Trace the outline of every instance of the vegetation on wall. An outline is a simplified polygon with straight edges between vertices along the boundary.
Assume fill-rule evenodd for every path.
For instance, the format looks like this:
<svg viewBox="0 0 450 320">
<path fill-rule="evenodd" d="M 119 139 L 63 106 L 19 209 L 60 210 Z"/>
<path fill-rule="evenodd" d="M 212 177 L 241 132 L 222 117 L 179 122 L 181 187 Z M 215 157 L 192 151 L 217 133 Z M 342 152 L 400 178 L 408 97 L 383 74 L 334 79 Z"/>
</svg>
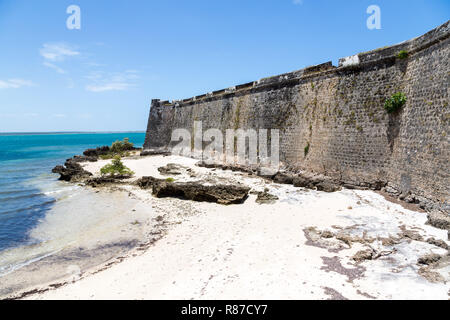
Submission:
<svg viewBox="0 0 450 320">
<path fill-rule="evenodd" d="M 401 109 L 405 104 L 407 100 L 406 96 L 405 94 L 401 92 L 397 92 L 385 101 L 384 107 L 385 109 L 388 113 L 392 113 L 397 111 Z"/>
<path fill-rule="evenodd" d="M 404 59 L 408 58 L 409 54 L 407 51 L 403 50 L 402 50 L 398 53 L 397 58 L 400 59 Z"/>
<path fill-rule="evenodd" d="M 310 148 L 310 143 L 308 142 L 304 149 L 304 153 L 305 157 L 309 154 Z"/>
</svg>

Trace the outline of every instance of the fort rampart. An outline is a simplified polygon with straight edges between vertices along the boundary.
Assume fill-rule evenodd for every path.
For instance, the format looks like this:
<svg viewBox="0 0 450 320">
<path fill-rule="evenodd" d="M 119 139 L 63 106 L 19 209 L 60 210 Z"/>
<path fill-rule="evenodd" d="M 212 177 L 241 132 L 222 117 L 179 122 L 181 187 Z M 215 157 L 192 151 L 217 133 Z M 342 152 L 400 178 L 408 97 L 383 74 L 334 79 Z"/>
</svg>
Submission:
<svg viewBox="0 0 450 320">
<path fill-rule="evenodd" d="M 372 186 L 381 181 L 406 196 L 411 194 L 420 199 L 430 199 L 442 209 L 449 212 L 450 160 L 449 139 L 450 135 L 449 82 L 450 72 L 449 22 L 424 35 L 403 43 L 341 59 L 337 68 L 331 62 L 179 101 L 152 101 L 144 149 L 169 148 L 172 130 L 179 128 L 193 129 L 194 121 L 203 121 L 203 129 L 216 128 L 223 130 L 237 128 L 280 129 L 280 159 L 284 168 L 292 171 L 303 170 L 319 173 L 332 177 L 349 186 Z M 388 114 L 384 108 L 385 100 L 397 92 L 403 92 L 408 100 L 400 112 Z M 407 52 L 406 56 L 398 56 L 401 51 Z"/>
</svg>

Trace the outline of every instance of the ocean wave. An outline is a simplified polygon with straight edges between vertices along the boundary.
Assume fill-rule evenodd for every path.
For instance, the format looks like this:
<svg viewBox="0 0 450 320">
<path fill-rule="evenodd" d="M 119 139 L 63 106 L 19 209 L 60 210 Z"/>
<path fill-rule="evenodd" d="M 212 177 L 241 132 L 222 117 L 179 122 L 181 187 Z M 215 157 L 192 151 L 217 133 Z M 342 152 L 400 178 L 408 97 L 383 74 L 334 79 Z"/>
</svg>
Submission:
<svg viewBox="0 0 450 320">
<path fill-rule="evenodd" d="M 18 195 L 7 197 L 2 197 L 2 193 L 0 193 L 0 203 L 3 202 L 5 202 L 13 200 L 30 199 L 39 197 L 44 195 L 41 193 L 28 193 L 24 195 Z M 17 194 L 17 192 L 12 192 L 14 193 L 8 193 L 11 194 Z"/>
<path fill-rule="evenodd" d="M 30 205 L 26 207 L 20 208 L 18 208 L 13 210 L 1 211 L 0 209 L 0 214 L 5 214 L 18 213 L 23 212 L 29 210 L 37 209 L 46 205 L 55 203 L 56 201 L 56 199 L 49 199 L 51 200 L 44 201 L 37 204 Z"/>
</svg>

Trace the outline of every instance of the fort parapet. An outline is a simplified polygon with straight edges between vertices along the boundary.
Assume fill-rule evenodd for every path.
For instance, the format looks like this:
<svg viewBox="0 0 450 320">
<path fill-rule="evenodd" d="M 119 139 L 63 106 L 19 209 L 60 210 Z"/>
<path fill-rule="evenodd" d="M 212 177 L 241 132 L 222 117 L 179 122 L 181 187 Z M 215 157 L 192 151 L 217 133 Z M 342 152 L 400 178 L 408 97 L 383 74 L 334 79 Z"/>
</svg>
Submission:
<svg viewBox="0 0 450 320">
<path fill-rule="evenodd" d="M 411 201 L 431 202 L 442 210 L 449 212 L 450 160 L 449 138 L 450 134 L 449 83 L 450 75 L 449 22 L 446 23 L 420 37 L 395 45 L 340 59 L 337 67 L 330 62 L 296 71 L 248 83 L 179 101 L 152 100 L 144 149 L 170 148 L 171 133 L 174 129 L 183 128 L 193 131 L 194 121 L 202 121 L 204 130 L 215 127 L 224 131 L 231 128 L 280 129 L 280 159 L 284 168 L 291 171 L 304 170 L 323 174 L 337 179 L 347 186 L 364 187 L 381 183 L 398 192 Z M 384 109 L 384 101 L 396 92 L 403 92 L 408 99 L 401 112 L 389 114 Z M 407 53 L 406 57 L 398 54 L 403 51 Z M 304 152 L 308 144 L 310 151 Z"/>
</svg>

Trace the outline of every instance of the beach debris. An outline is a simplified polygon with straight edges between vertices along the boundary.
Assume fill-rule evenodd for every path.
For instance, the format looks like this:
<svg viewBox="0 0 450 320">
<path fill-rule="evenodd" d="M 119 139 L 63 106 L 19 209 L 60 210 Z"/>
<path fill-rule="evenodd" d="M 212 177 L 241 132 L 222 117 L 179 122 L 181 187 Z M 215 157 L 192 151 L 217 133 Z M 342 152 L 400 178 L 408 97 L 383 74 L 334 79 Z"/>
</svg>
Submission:
<svg viewBox="0 0 450 320">
<path fill-rule="evenodd" d="M 363 250 L 359 251 L 354 255 L 353 254 L 352 260 L 356 261 L 357 262 L 362 262 L 366 260 L 376 260 L 382 257 L 390 255 L 397 252 L 397 250 L 395 249 L 387 251 L 378 251 L 369 245 L 368 244 L 368 249 Z"/>
<path fill-rule="evenodd" d="M 305 245 L 326 249 L 330 252 L 336 253 L 346 248 L 341 242 L 334 239 L 334 234 L 329 231 L 323 231 L 323 232 L 319 230 L 315 227 L 310 227 L 303 229 L 306 240 Z M 330 237 L 330 233 L 333 235 Z"/>
</svg>

